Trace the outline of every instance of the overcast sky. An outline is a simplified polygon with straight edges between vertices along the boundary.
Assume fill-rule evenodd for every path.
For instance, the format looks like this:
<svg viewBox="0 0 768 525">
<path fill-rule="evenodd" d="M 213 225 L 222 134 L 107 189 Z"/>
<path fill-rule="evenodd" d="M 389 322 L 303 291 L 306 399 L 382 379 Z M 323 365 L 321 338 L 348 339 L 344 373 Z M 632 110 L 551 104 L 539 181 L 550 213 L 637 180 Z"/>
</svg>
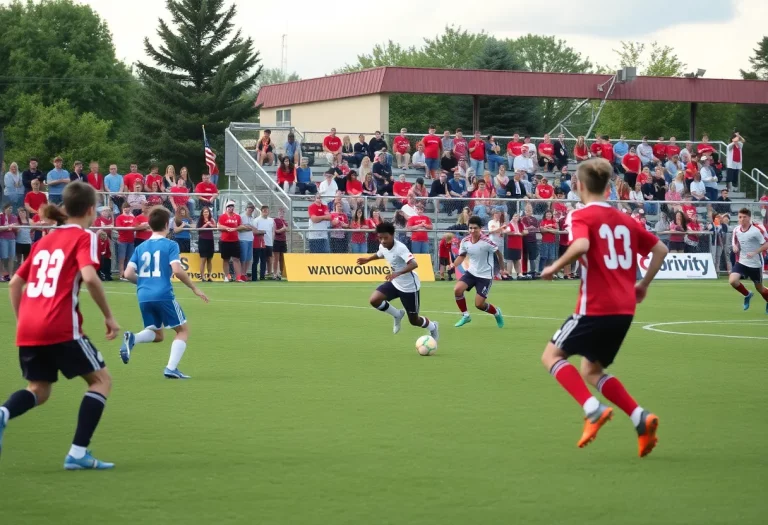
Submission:
<svg viewBox="0 0 768 525">
<path fill-rule="evenodd" d="M 653 41 L 672 46 L 690 70 L 707 69 L 706 78 L 739 78 L 739 68 L 749 69 L 748 58 L 764 34 L 768 11 L 768 0 L 549 0 L 545 2 L 514 2 L 510 0 L 484 0 L 478 5 L 469 0 L 442 0 L 432 3 L 429 12 L 423 12 L 424 2 L 346 3 L 327 3 L 314 0 L 289 0 L 283 3 L 235 0 L 238 7 L 237 26 L 254 39 L 265 67 L 279 67 L 281 60 L 281 35 L 287 34 L 289 71 L 295 71 L 303 78 L 322 76 L 348 63 L 355 63 L 357 54 L 370 52 L 374 44 L 391 39 L 403 45 L 419 45 L 424 37 L 438 35 L 447 24 L 456 24 L 472 31 L 483 30 L 498 38 L 514 38 L 528 33 L 551 34 L 564 39 L 579 52 L 600 64 L 616 65 L 614 49 L 619 48 L 619 40 Z M 144 59 L 143 38 L 147 36 L 157 43 L 156 26 L 158 17 L 168 18 L 164 0 L 76 0 L 90 5 L 106 20 L 112 32 L 118 58 L 130 63 Z M 482 9 L 467 9 L 474 4 Z"/>
</svg>

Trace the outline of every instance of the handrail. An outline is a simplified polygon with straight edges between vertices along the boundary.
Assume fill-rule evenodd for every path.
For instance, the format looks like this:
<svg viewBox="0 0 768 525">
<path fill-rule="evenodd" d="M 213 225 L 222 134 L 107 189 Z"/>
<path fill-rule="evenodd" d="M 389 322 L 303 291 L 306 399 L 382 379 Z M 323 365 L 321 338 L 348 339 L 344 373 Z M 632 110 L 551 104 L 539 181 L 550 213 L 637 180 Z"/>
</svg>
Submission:
<svg viewBox="0 0 768 525">
<path fill-rule="evenodd" d="M 281 187 L 277 186 L 275 182 L 266 172 L 261 165 L 256 162 L 256 161 L 244 147 L 240 141 L 231 133 L 230 129 L 226 129 L 225 134 L 231 135 L 231 139 L 236 143 L 239 157 L 251 168 L 259 179 L 266 187 L 270 189 L 277 198 L 281 205 L 286 206 L 290 199 L 287 193 Z"/>
</svg>

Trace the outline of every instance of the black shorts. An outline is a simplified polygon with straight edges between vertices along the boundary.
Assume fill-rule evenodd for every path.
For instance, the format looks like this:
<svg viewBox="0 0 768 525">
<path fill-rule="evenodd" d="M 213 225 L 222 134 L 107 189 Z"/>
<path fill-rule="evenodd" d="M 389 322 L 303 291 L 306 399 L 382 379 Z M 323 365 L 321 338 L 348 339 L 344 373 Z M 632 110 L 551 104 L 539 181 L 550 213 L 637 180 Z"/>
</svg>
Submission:
<svg viewBox="0 0 768 525">
<path fill-rule="evenodd" d="M 240 257 L 240 246 L 239 242 L 224 242 L 220 241 L 219 246 L 220 254 L 222 259 L 226 260 L 234 258 L 239 259 Z"/>
<path fill-rule="evenodd" d="M 558 252 L 558 257 L 562 257 L 566 252 L 569 247 L 568 245 L 559 245 Z"/>
<path fill-rule="evenodd" d="M 212 259 L 215 252 L 213 239 L 198 239 L 198 246 L 199 258 Z"/>
<path fill-rule="evenodd" d="M 399 299 L 407 314 L 418 314 L 420 305 L 420 293 L 418 290 L 414 292 L 404 292 L 399 290 L 390 282 L 386 282 L 377 287 L 377 290 L 384 295 L 387 301 L 391 301 L 395 299 Z"/>
<path fill-rule="evenodd" d="M 557 347 L 569 355 L 580 355 L 592 362 L 596 362 L 605 367 L 611 366 L 632 323 L 633 315 L 584 316 L 576 314 L 572 314 L 552 337 L 551 342 Z"/>
<path fill-rule="evenodd" d="M 762 284 L 763 276 L 763 267 L 757 268 L 748 267 L 740 263 L 736 263 L 732 268 L 731 273 L 735 273 L 740 275 L 742 279 L 746 278 L 750 279 L 753 283 L 758 284 Z"/>
<path fill-rule="evenodd" d="M 28 346 L 19 348 L 19 358 L 23 376 L 28 381 L 42 381 L 52 383 L 57 381 L 59 371 L 68 379 L 89 374 L 106 367 L 105 363 L 101 354 L 91 343 L 87 336 L 80 339 L 43 346 Z"/>
<path fill-rule="evenodd" d="M 476 293 L 482 297 L 487 298 L 491 288 L 493 281 L 492 279 L 478 278 L 466 270 L 459 280 L 468 284 L 467 291 L 469 291 L 476 287 Z"/>
<path fill-rule="evenodd" d="M 274 240 L 273 252 L 278 253 L 287 253 L 287 242 L 282 240 Z"/>
<path fill-rule="evenodd" d="M 740 170 L 738 169 L 726 168 L 726 182 L 728 183 L 735 184 L 738 182 L 738 178 Z"/>
<path fill-rule="evenodd" d="M 529 261 L 534 261 L 538 258 L 539 254 L 539 244 L 535 241 L 527 241 L 527 239 L 524 243 L 526 253 Z"/>
<path fill-rule="evenodd" d="M 447 266 L 451 264 L 450 258 L 440 257 L 439 258 L 439 265 L 442 266 Z"/>
<path fill-rule="evenodd" d="M 522 249 L 510 248 L 506 247 L 505 250 L 505 259 L 513 261 L 517 261 L 521 260 L 522 256 Z"/>
<path fill-rule="evenodd" d="M 29 256 L 31 248 L 31 244 L 16 243 L 16 254 L 17 256 L 21 256 L 25 259 Z"/>
<path fill-rule="evenodd" d="M 265 253 L 265 258 L 269 259 L 273 254 L 273 246 L 266 246 L 264 247 Z"/>
</svg>

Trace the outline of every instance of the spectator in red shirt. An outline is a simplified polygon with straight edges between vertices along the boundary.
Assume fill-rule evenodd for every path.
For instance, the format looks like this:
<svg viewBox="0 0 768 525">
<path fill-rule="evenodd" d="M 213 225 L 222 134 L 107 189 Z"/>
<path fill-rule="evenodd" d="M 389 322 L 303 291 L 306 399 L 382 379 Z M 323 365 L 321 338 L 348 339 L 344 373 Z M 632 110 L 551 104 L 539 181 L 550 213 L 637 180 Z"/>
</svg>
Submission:
<svg viewBox="0 0 768 525">
<path fill-rule="evenodd" d="M 439 272 L 440 280 L 444 282 L 445 278 L 446 268 L 451 264 L 452 260 L 451 254 L 452 248 L 452 243 L 455 236 L 451 233 L 446 233 L 439 242 L 438 248 Z M 452 281 L 452 275 L 455 271 L 449 269 L 447 273 L 448 275 L 448 281 Z"/>
<path fill-rule="evenodd" d="M 147 240 L 153 235 L 149 223 L 149 211 L 151 207 L 148 202 L 144 202 L 142 209 L 142 212 L 137 216 L 135 221 L 136 231 L 134 243 L 134 249 Z"/>
<path fill-rule="evenodd" d="M 131 164 L 129 173 L 124 176 L 123 178 L 126 191 L 130 192 L 134 191 L 136 181 L 140 181 L 143 189 L 145 181 L 143 175 L 137 172 L 137 164 Z"/>
<path fill-rule="evenodd" d="M 538 161 L 538 165 L 550 173 L 555 168 L 554 154 L 554 146 L 551 141 L 549 134 L 545 134 L 542 141 L 538 146 L 538 153 L 539 157 Z"/>
<path fill-rule="evenodd" d="M 612 167 L 614 167 L 615 154 L 614 153 L 613 146 L 608 135 L 603 135 L 601 144 L 602 152 L 602 157 L 607 160 L 608 160 Z"/>
<path fill-rule="evenodd" d="M 658 140 L 652 147 L 653 154 L 656 159 L 662 164 L 666 162 L 667 156 L 667 146 L 664 142 L 664 136 L 658 138 Z"/>
<path fill-rule="evenodd" d="M 709 136 L 706 134 L 702 136 L 702 142 L 697 145 L 697 152 L 699 156 L 711 156 L 715 151 L 714 147 L 709 142 Z"/>
<path fill-rule="evenodd" d="M 514 273 L 518 279 L 522 279 L 522 274 L 521 263 L 523 247 L 523 238 L 527 235 L 527 231 L 521 222 L 519 213 L 516 212 L 512 214 L 508 227 L 508 231 L 504 233 L 507 238 L 506 243 L 505 258 L 508 275 Z"/>
<path fill-rule="evenodd" d="M 353 208 L 360 207 L 364 207 L 363 188 L 362 182 L 358 180 L 358 175 L 356 171 L 352 169 L 349 173 L 346 184 L 346 194 L 353 198 L 349 199 Z"/>
<path fill-rule="evenodd" d="M 99 192 L 104 189 L 104 179 L 103 175 L 99 173 L 99 165 L 97 161 L 91 161 L 89 165 L 90 170 L 86 177 L 88 184 L 92 186 L 95 190 Z"/>
<path fill-rule="evenodd" d="M 539 274 L 547 266 L 557 259 L 557 252 L 555 235 L 559 231 L 558 226 L 551 211 L 546 211 L 540 225 L 540 230 L 542 234 L 541 240 L 539 266 Z"/>
<path fill-rule="evenodd" d="M 694 179 L 695 175 L 699 173 L 698 156 L 697 154 L 691 154 L 691 160 L 686 165 L 685 173 L 685 177 L 686 191 L 690 193 L 690 186 Z"/>
<path fill-rule="evenodd" d="M 436 178 L 440 168 L 440 160 L 442 153 L 442 139 L 435 134 L 435 125 L 429 125 L 429 133 L 421 140 L 424 147 L 425 162 L 427 170 L 426 171 L 427 176 L 432 179 Z"/>
<path fill-rule="evenodd" d="M 587 146 L 584 136 L 579 136 L 574 147 L 574 157 L 578 163 L 589 159 L 589 149 Z"/>
<path fill-rule="evenodd" d="M 235 274 L 233 279 L 240 282 L 246 282 L 245 276 L 241 273 L 240 254 L 239 231 L 245 231 L 251 227 L 243 226 L 241 216 L 234 212 L 235 206 L 234 201 L 230 200 L 226 202 L 225 212 L 218 218 L 218 228 L 221 232 L 220 236 L 219 247 L 223 265 L 224 280 L 229 283 L 230 279 L 229 264 L 231 259 Z"/>
<path fill-rule="evenodd" d="M 554 197 L 554 188 L 549 182 L 547 178 L 543 177 L 540 183 L 535 186 L 535 198 L 544 201 L 552 201 Z M 537 213 L 544 213 L 544 211 L 550 208 L 551 202 L 537 202 L 535 206 Z"/>
<path fill-rule="evenodd" d="M 155 190 L 151 189 L 154 182 L 157 182 L 159 188 L 163 188 L 163 178 L 159 174 L 158 166 L 156 164 L 152 164 L 150 168 L 150 173 L 146 176 L 145 185 L 146 191 L 150 192 Z"/>
<path fill-rule="evenodd" d="M 622 158 L 622 166 L 625 172 L 624 177 L 625 182 L 631 187 L 634 187 L 637 180 L 638 175 L 641 170 L 641 166 L 642 162 L 640 158 L 636 153 L 636 147 L 631 146 L 628 153 Z"/>
<path fill-rule="evenodd" d="M 337 137 L 335 128 L 331 128 L 329 135 L 324 138 L 323 143 L 323 150 L 326 156 L 329 165 L 339 165 L 342 161 L 342 140 Z"/>
<path fill-rule="evenodd" d="M 485 154 L 485 144 L 481 137 L 480 131 L 475 131 L 474 138 L 470 141 L 468 145 L 470 157 L 470 168 L 473 169 L 476 174 L 482 174 L 484 170 Z"/>
<path fill-rule="evenodd" d="M 651 174 L 649 166 L 645 166 L 642 170 L 640 174 L 639 173 L 636 180 L 636 184 L 644 185 L 651 182 Z M 630 187 L 635 187 L 634 185 Z"/>
<path fill-rule="evenodd" d="M 176 185 L 170 188 L 170 192 L 172 195 L 171 199 L 171 203 L 174 213 L 181 207 L 186 207 L 188 204 L 189 197 L 187 196 L 188 192 L 185 183 L 183 179 L 179 178 L 176 182 Z"/>
<path fill-rule="evenodd" d="M 667 144 L 665 154 L 667 159 L 672 159 L 672 157 L 679 154 L 681 150 L 679 146 L 676 143 L 676 137 L 671 136 L 669 140 L 669 144 Z"/>
<path fill-rule="evenodd" d="M 558 224 L 558 228 L 560 232 L 558 236 L 559 240 L 558 257 L 562 257 L 567 250 L 570 243 L 569 238 L 568 228 L 567 213 L 563 213 L 557 214 L 556 212 L 555 219 Z M 574 279 L 576 278 L 573 272 L 573 262 L 564 268 L 564 279 Z"/>
<path fill-rule="evenodd" d="M 460 159 L 463 157 L 467 157 L 469 152 L 469 148 L 467 140 L 463 137 L 463 133 L 461 128 L 457 128 L 455 133 L 455 137 L 453 140 L 453 151 L 455 158 Z"/>
<path fill-rule="evenodd" d="M 400 135 L 396 136 L 393 141 L 393 148 L 397 165 L 399 169 L 405 170 L 409 167 L 411 158 L 410 152 L 411 148 L 410 141 L 406 135 L 407 131 L 406 127 L 400 130 Z"/>
<path fill-rule="evenodd" d="M 416 205 L 417 215 L 410 217 L 407 221 L 407 231 L 412 232 L 411 237 L 411 252 L 415 254 L 429 254 L 429 240 L 428 231 L 432 230 L 433 226 L 430 218 L 424 214 L 424 203 L 419 201 Z"/>
<path fill-rule="evenodd" d="M 135 232 L 136 218 L 131 212 L 131 207 L 127 202 L 122 204 L 122 213 L 114 219 L 115 227 L 120 228 L 130 228 L 118 230 L 117 245 L 117 250 L 118 268 L 121 281 L 127 281 L 124 276 L 124 273 L 127 262 L 131 259 L 134 250 Z"/>
<path fill-rule="evenodd" d="M 332 253 L 348 253 L 348 243 L 347 234 L 344 230 L 349 227 L 349 219 L 347 215 L 344 211 L 343 203 L 337 200 L 334 204 L 334 211 L 330 214 L 331 218 L 331 230 L 330 234 L 331 250 Z"/>
<path fill-rule="evenodd" d="M 282 188 L 286 193 L 290 194 L 294 193 L 296 184 L 296 169 L 292 158 L 284 157 L 279 166 L 276 173 L 278 186 Z"/>
<path fill-rule="evenodd" d="M 366 237 L 366 233 L 361 231 L 355 231 L 351 233 L 350 244 L 351 253 L 366 253 L 367 248 Z M 363 206 L 356 208 L 353 213 L 353 217 L 350 223 L 350 230 L 361 230 L 366 228 L 366 221 Z"/>
<path fill-rule="evenodd" d="M 380 214 L 380 210 L 374 208 L 370 210 L 370 215 L 365 224 L 365 228 L 373 231 L 368 232 L 367 241 L 367 253 L 376 253 L 379 245 L 378 237 L 376 233 L 376 228 L 382 221 Z"/>
<path fill-rule="evenodd" d="M 24 199 L 24 206 L 31 216 L 38 214 L 40 207 L 48 202 L 46 195 L 40 191 L 40 181 L 37 179 L 33 179 L 31 183 L 32 191 L 27 193 Z"/>
<path fill-rule="evenodd" d="M 402 198 L 402 202 L 393 201 L 394 206 L 399 209 L 401 206 L 407 202 L 407 198 L 411 190 L 412 184 L 407 181 L 405 174 L 400 174 L 399 178 L 393 185 L 393 195 Z"/>
<path fill-rule="evenodd" d="M 602 156 L 603 150 L 602 137 L 596 136 L 594 142 L 590 146 L 590 151 L 593 156 Z"/>
<path fill-rule="evenodd" d="M 514 170 L 514 159 L 522 154 L 522 148 L 523 144 L 520 140 L 518 133 L 514 133 L 511 141 L 507 145 L 507 159 L 508 165 L 510 170 Z"/>
<path fill-rule="evenodd" d="M 207 207 L 215 208 L 215 201 L 218 195 L 218 190 L 214 184 L 210 180 L 210 175 L 206 173 L 202 175 L 202 182 L 198 183 L 195 189 L 195 193 L 201 194 L 198 198 L 198 208 Z"/>
</svg>

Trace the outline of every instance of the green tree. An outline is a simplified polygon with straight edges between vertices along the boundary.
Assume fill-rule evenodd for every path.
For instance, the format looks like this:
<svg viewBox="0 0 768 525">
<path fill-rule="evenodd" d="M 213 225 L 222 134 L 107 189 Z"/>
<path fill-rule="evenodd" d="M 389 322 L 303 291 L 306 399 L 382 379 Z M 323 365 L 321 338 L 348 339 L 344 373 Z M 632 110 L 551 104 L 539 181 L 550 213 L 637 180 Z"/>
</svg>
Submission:
<svg viewBox="0 0 768 525">
<path fill-rule="evenodd" d="M 533 134 L 541 131 L 540 107 L 537 100 L 529 98 L 503 97 L 491 97 L 481 96 L 479 100 L 480 118 L 480 126 L 484 134 L 507 134 L 512 129 L 524 134 Z M 512 70 L 524 70 L 524 65 L 511 54 L 508 44 L 490 37 L 485 43 L 479 55 L 475 57 L 470 64 L 473 69 L 513 71 Z M 473 106 L 471 97 L 461 97 L 457 105 L 457 113 L 461 126 L 465 129 L 472 129 L 472 122 Z"/>
<path fill-rule="evenodd" d="M 646 135 L 652 138 L 676 136 L 680 141 L 689 139 L 689 128 L 690 106 L 684 103 L 611 101 L 609 99 L 604 108 L 596 129 L 598 134 L 607 134 L 613 137 L 623 134 L 631 138 L 636 138 Z M 601 67 L 600 71 L 609 72 L 625 67 L 637 67 L 639 76 L 669 76 L 680 77 L 685 73 L 686 65 L 681 62 L 672 48 L 654 43 L 648 48 L 643 43 L 622 42 L 620 50 L 616 50 L 618 66 L 614 67 Z M 736 109 L 735 105 L 713 104 L 703 104 L 698 107 L 697 139 L 704 133 L 708 133 L 712 140 L 726 140 L 736 120 Z M 595 109 L 599 102 L 594 102 Z"/>
<path fill-rule="evenodd" d="M 255 85 L 262 70 L 258 53 L 251 38 L 244 38 L 239 30 L 234 32 L 235 5 L 225 6 L 225 0 L 168 0 L 166 4 L 171 16 L 173 28 L 161 19 L 157 33 L 164 44 L 156 48 L 145 38 L 145 51 L 156 65 L 139 63 L 138 68 L 144 89 L 138 100 L 135 115 L 140 132 L 134 138 L 135 154 L 138 161 L 147 162 L 153 159 L 160 162 L 187 165 L 194 176 L 207 170 L 202 153 L 202 135 L 201 126 L 205 124 L 210 144 L 215 151 L 223 152 L 223 131 L 230 122 L 247 120 L 257 113 L 252 99 L 244 97 Z"/>
<path fill-rule="evenodd" d="M 745 169 L 757 168 L 768 174 L 768 105 L 750 105 L 740 108 L 740 122 L 739 131 L 748 141 L 745 151 Z M 749 71 L 741 71 L 743 79 L 766 81 L 766 89 L 768 89 L 768 37 L 763 37 L 754 50 L 754 55 L 749 59 L 753 69 Z"/>
<path fill-rule="evenodd" d="M 112 125 L 110 121 L 100 119 L 92 112 L 78 113 L 67 100 L 57 101 L 50 105 L 44 104 L 41 95 L 21 95 L 16 99 L 18 104 L 15 120 L 6 128 L 9 139 L 6 155 L 7 160 L 17 162 L 24 169 L 27 159 L 34 156 L 39 158 L 41 169 L 46 170 L 53 168 L 52 159 L 59 154 L 64 160 L 64 166 L 71 170 L 72 163 L 77 159 L 86 163 L 97 159 L 103 167 L 111 163 L 121 163 L 125 161 L 126 147 L 110 137 Z"/>
<path fill-rule="evenodd" d="M 14 0 L 9 5 L 0 5 L 0 121 L 0 159 L 2 159 L 2 131 L 4 127 L 16 121 L 21 97 L 28 94 L 37 94 L 44 105 L 51 105 L 65 98 L 78 113 L 91 112 L 98 118 L 120 123 L 126 118 L 135 81 L 126 65 L 116 59 L 111 35 L 105 22 L 88 6 L 68 0 L 44 0 L 39 2 Z M 6 130 L 6 142 L 18 144 L 18 140 Z M 114 137 L 118 131 L 112 126 L 109 135 Z"/>
<path fill-rule="evenodd" d="M 513 56 L 520 61 L 528 71 L 564 73 L 586 73 L 592 71 L 593 65 L 589 59 L 583 57 L 563 40 L 550 36 L 528 34 L 519 38 L 507 41 Z M 542 124 L 541 129 L 548 132 L 569 113 L 578 102 L 573 100 L 565 99 L 540 99 Z M 582 120 L 586 117 L 576 114 L 571 120 Z"/>
</svg>

